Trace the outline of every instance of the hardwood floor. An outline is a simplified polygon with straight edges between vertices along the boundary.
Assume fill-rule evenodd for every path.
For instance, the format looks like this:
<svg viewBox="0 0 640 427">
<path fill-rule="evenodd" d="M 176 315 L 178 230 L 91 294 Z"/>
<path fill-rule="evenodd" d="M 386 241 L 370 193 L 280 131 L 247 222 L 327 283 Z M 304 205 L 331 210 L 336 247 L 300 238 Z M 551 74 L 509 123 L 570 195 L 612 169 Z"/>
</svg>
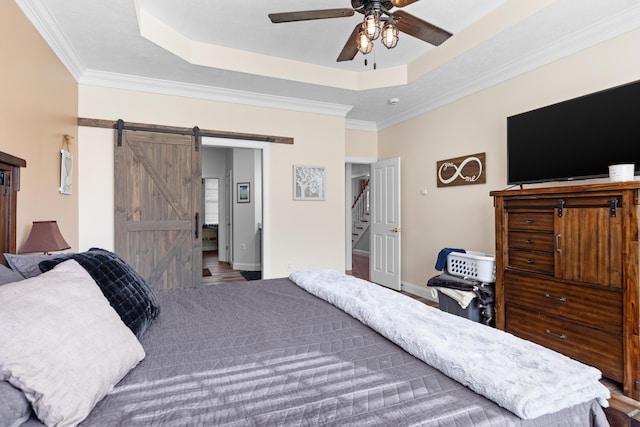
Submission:
<svg viewBox="0 0 640 427">
<path fill-rule="evenodd" d="M 621 384 L 603 378 L 602 383 L 606 385 L 611 391 L 611 399 L 609 399 L 609 407 L 605 409 L 605 413 L 609 422 L 611 427 L 640 427 L 640 402 L 627 397 L 622 394 Z"/>
<path fill-rule="evenodd" d="M 352 254 L 352 270 L 345 273 L 364 280 L 369 280 L 369 258 L 365 256 L 354 254 Z"/>
<path fill-rule="evenodd" d="M 345 273 L 368 281 L 369 279 L 369 258 L 365 256 L 354 254 L 352 254 L 352 270 Z M 417 300 L 431 306 L 438 307 L 438 303 L 430 300 L 404 291 L 400 291 L 401 293 Z"/>
<path fill-rule="evenodd" d="M 246 281 L 245 279 L 238 270 L 233 270 L 228 263 L 219 261 L 217 251 L 203 251 L 203 274 L 202 283 L 206 285 L 210 285 L 229 282 L 241 282 Z M 204 275 L 206 268 L 211 275 Z"/>
<path fill-rule="evenodd" d="M 217 251 L 203 251 L 203 274 L 202 283 L 205 285 L 211 285 L 230 282 L 242 282 L 247 280 L 237 270 L 233 270 L 228 263 L 219 261 Z M 352 270 L 345 273 L 365 280 L 369 280 L 369 257 L 354 254 L 352 260 Z M 402 291 L 400 292 L 428 305 L 438 307 L 437 303 L 427 299 Z M 205 275 L 205 269 L 208 270 L 209 275 Z"/>
</svg>

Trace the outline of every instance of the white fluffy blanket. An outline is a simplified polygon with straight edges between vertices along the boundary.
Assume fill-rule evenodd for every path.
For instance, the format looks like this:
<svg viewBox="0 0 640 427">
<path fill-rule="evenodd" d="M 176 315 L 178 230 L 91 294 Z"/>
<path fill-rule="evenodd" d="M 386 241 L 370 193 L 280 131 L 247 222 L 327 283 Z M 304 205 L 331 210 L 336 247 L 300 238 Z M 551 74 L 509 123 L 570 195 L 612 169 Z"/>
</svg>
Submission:
<svg viewBox="0 0 640 427">
<path fill-rule="evenodd" d="M 292 273 L 289 278 L 300 287 L 341 309 L 378 332 L 401 347 L 406 351 L 452 378 L 524 419 L 531 419 L 596 398 L 603 407 L 608 406 L 609 390 L 599 382 L 601 371 L 543 347 L 499 330 L 427 306 L 390 289 L 331 270 L 307 270 Z"/>
</svg>

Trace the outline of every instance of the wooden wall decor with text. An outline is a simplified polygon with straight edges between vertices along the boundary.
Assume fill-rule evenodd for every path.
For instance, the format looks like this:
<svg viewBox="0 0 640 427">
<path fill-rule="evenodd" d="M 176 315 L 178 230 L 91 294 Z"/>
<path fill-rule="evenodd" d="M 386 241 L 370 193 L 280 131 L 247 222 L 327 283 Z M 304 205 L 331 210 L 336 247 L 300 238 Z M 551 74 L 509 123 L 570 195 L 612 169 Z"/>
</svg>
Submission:
<svg viewBox="0 0 640 427">
<path fill-rule="evenodd" d="M 486 182 L 486 162 L 485 153 L 479 153 L 440 161 L 437 162 L 437 187 L 442 187 L 463 185 L 480 184 Z"/>
</svg>

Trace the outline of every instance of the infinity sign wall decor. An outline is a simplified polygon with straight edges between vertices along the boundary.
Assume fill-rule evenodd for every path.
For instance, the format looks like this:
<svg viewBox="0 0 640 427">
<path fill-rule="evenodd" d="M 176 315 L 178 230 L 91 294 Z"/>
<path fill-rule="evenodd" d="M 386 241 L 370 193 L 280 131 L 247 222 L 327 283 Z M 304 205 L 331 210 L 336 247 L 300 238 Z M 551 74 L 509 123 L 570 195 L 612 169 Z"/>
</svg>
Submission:
<svg viewBox="0 0 640 427">
<path fill-rule="evenodd" d="M 461 185 L 481 184 L 486 182 L 485 161 L 485 152 L 476 154 L 449 159 L 437 162 L 437 187 L 443 187 Z"/>
</svg>

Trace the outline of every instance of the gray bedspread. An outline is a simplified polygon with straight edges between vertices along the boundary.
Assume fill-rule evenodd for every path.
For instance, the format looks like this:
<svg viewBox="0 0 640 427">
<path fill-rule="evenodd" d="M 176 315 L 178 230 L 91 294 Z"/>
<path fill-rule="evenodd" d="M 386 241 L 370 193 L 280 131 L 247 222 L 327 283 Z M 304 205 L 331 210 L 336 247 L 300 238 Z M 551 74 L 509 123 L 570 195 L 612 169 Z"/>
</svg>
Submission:
<svg viewBox="0 0 640 427">
<path fill-rule="evenodd" d="M 156 292 L 162 312 L 140 340 L 147 353 L 146 358 L 118 384 L 110 394 L 99 403 L 82 425 L 91 426 L 207 426 L 229 425 L 250 426 L 372 425 L 389 426 L 421 425 L 426 426 L 608 426 L 602 408 L 594 401 L 533 420 L 525 421 L 445 376 L 409 354 L 337 308 L 299 288 L 286 278 Z M 491 370 L 491 361 L 486 361 L 486 368 Z"/>
</svg>

